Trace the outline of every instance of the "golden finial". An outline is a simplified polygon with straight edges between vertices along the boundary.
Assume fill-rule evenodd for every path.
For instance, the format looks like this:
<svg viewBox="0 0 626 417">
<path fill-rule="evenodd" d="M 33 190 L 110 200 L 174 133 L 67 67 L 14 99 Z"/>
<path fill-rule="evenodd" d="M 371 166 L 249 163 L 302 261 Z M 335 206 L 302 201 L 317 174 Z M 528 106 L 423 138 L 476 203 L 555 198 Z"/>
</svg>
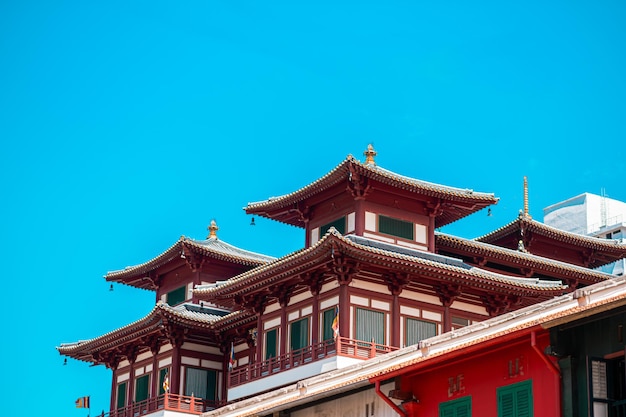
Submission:
<svg viewBox="0 0 626 417">
<path fill-rule="evenodd" d="M 209 234 L 207 237 L 207 239 L 217 239 L 217 235 L 216 233 L 219 228 L 218 227 L 216 224 L 215 220 L 212 220 L 209 227 L 207 229 L 209 230 Z"/>
<path fill-rule="evenodd" d="M 377 153 L 374 149 L 372 144 L 369 144 L 366 151 L 364 153 L 365 157 L 366 155 L 366 159 L 365 163 L 368 165 L 376 165 L 374 158 L 377 154 Z"/>
<path fill-rule="evenodd" d="M 523 213 L 526 218 L 532 218 L 529 213 L 528 194 L 528 185 L 527 176 L 523 176 L 524 182 L 524 186 L 523 184 L 524 190 L 524 196 L 523 194 L 524 202 L 524 206 Z"/>
</svg>

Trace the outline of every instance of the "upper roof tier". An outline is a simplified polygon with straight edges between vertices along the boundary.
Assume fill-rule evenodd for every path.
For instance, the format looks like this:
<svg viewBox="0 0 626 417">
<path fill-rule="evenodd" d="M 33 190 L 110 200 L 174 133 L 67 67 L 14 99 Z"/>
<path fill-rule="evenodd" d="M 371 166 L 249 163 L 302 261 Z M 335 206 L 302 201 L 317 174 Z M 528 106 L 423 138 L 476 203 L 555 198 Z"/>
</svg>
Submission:
<svg viewBox="0 0 626 417">
<path fill-rule="evenodd" d="M 164 252 L 152 259 L 142 264 L 127 267 L 122 270 L 108 272 L 105 276 L 107 281 L 117 282 L 145 289 L 155 290 L 158 286 L 150 275 L 151 272 L 178 260 L 190 259 L 196 257 L 205 257 L 231 264 L 243 266 L 247 269 L 262 265 L 275 260 L 276 258 L 238 248 L 218 239 L 216 233 L 217 227 L 213 220 L 209 227 L 210 233 L 206 240 L 196 240 L 183 236 L 174 244 Z"/>
<path fill-rule="evenodd" d="M 377 166 L 373 159 L 376 153 L 370 145 L 365 153 L 367 159 L 365 163 L 361 163 L 351 155 L 324 176 L 292 193 L 277 197 L 271 197 L 264 201 L 250 203 L 243 209 L 248 213 L 268 218 L 298 227 L 305 227 L 303 212 L 321 200 L 323 195 L 331 195 L 350 191 L 361 198 L 374 199 L 373 193 L 379 190 L 409 199 L 427 202 L 432 209 L 435 216 L 435 226 L 440 227 L 453 222 L 488 206 L 497 203 L 498 199 L 491 193 L 482 193 L 467 189 L 456 188 L 432 183 L 400 175 Z M 345 183 L 345 188 L 340 186 Z"/>
<path fill-rule="evenodd" d="M 626 257 L 626 245 L 617 240 L 603 239 L 565 231 L 555 228 L 534 220 L 524 212 L 520 212 L 518 218 L 494 231 L 475 239 L 476 241 L 513 249 L 521 248 L 528 252 L 541 256 L 593 268 L 598 267 L 622 258 Z"/>
</svg>

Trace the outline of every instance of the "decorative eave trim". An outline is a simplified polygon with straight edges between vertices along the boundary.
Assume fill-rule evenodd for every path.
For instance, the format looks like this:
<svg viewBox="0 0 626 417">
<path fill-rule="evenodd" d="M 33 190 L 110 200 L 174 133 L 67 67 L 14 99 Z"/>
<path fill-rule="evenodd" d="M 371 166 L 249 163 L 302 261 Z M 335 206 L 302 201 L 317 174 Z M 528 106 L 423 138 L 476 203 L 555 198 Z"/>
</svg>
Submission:
<svg viewBox="0 0 626 417">
<path fill-rule="evenodd" d="M 467 239 L 462 238 L 437 232 L 435 235 L 436 243 L 436 247 L 449 248 L 457 248 L 463 253 L 489 256 L 495 259 L 509 261 L 516 264 L 521 267 L 539 268 L 559 273 L 576 278 L 582 275 L 594 282 L 601 282 L 615 277 L 613 275 L 587 268 L 539 256 L 506 248 L 475 240 Z"/>
</svg>

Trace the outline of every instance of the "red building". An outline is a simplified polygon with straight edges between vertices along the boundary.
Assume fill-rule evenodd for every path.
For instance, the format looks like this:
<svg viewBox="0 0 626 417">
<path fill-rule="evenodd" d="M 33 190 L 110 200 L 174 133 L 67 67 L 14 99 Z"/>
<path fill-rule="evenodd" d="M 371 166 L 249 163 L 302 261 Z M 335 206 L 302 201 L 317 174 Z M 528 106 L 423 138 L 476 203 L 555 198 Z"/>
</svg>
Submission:
<svg viewBox="0 0 626 417">
<path fill-rule="evenodd" d="M 181 239 L 163 253 L 143 264 L 108 274 L 105 279 L 155 291 L 157 306 L 141 320 L 92 340 L 61 345 L 59 353 L 95 364 L 103 364 L 113 370 L 111 415 L 148 414 L 164 409 L 207 411 L 339 369 L 348 369 L 375 357 L 387 357 L 405 346 L 418 346 L 423 340 L 446 335 L 495 316 L 526 308 L 581 287 L 608 280 L 611 276 L 588 268 L 626 256 L 625 245 L 611 245 L 543 226 L 523 212 L 517 221 L 475 241 L 437 233 L 436 229 L 498 202 L 494 195 L 444 186 L 402 176 L 375 165 L 375 151 L 369 146 L 364 164 L 350 156 L 321 178 L 287 195 L 248 205 L 245 212 L 305 229 L 305 248 L 277 259 L 236 248 L 218 239 L 216 225 L 212 223 L 207 240 Z M 493 360 L 511 362 L 515 372 L 507 377 L 523 382 L 521 371 L 545 376 L 534 392 L 552 390 L 556 374 L 536 352 L 536 343 L 546 344 L 547 332 L 536 329 L 509 344 L 520 348 L 497 349 Z M 452 387 L 480 387 L 480 369 L 464 355 L 433 367 L 448 378 Z M 397 391 L 439 402 L 453 400 L 437 391 L 434 378 L 422 395 L 410 388 L 424 376 L 418 371 L 404 376 Z M 167 374 L 170 395 L 161 391 Z M 544 399 L 551 411 L 559 405 Z M 474 408 L 488 407 L 482 399 Z M 456 365 L 464 369 L 461 374 L 454 370 Z"/>
</svg>

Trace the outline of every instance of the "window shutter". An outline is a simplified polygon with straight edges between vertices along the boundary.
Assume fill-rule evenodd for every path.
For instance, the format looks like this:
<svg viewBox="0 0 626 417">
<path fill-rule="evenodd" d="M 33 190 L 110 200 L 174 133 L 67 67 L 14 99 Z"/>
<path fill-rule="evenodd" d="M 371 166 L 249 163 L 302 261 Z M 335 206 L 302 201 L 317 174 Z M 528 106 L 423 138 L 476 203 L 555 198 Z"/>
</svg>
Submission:
<svg viewBox="0 0 626 417">
<path fill-rule="evenodd" d="M 412 318 L 406 318 L 406 346 L 413 345 L 417 343 L 421 340 L 437 335 L 437 327 L 436 323 L 426 321 Z"/>
<path fill-rule="evenodd" d="M 136 379 L 135 386 L 135 402 L 145 401 L 148 397 L 149 391 L 149 373 Z"/>
<path fill-rule="evenodd" d="M 384 344 L 384 313 L 360 308 L 356 308 L 356 339 L 362 341 L 369 342 L 373 341 L 378 344 Z"/>
<path fill-rule="evenodd" d="M 497 392 L 498 398 L 498 417 L 533 417 L 532 379 L 515 384 L 498 388 Z"/>
<path fill-rule="evenodd" d="M 119 384 L 117 388 L 117 409 L 125 407 L 126 403 L 126 391 L 127 393 L 126 385 L 127 387 L 126 382 L 122 382 L 124 383 Z"/>
<path fill-rule="evenodd" d="M 332 324 L 334 320 L 335 314 L 335 308 L 323 311 L 323 334 L 322 340 L 325 341 L 334 339 L 334 333 L 332 328 Z"/>
<path fill-rule="evenodd" d="M 378 218 L 379 224 L 379 232 L 399 237 L 410 240 L 414 240 L 414 226 L 412 222 L 397 219 L 381 215 L 380 214 Z"/>
<path fill-rule="evenodd" d="M 320 237 L 326 234 L 330 227 L 334 227 L 337 231 L 343 235 L 345 232 L 346 227 L 345 224 L 345 217 L 342 217 L 329 223 L 321 226 L 320 229 Z"/>
<path fill-rule="evenodd" d="M 277 329 L 273 329 L 266 332 L 265 356 L 265 360 L 277 356 Z"/>
<path fill-rule="evenodd" d="M 471 417 L 471 397 L 468 396 L 440 404 L 439 409 L 439 417 Z"/>
</svg>

